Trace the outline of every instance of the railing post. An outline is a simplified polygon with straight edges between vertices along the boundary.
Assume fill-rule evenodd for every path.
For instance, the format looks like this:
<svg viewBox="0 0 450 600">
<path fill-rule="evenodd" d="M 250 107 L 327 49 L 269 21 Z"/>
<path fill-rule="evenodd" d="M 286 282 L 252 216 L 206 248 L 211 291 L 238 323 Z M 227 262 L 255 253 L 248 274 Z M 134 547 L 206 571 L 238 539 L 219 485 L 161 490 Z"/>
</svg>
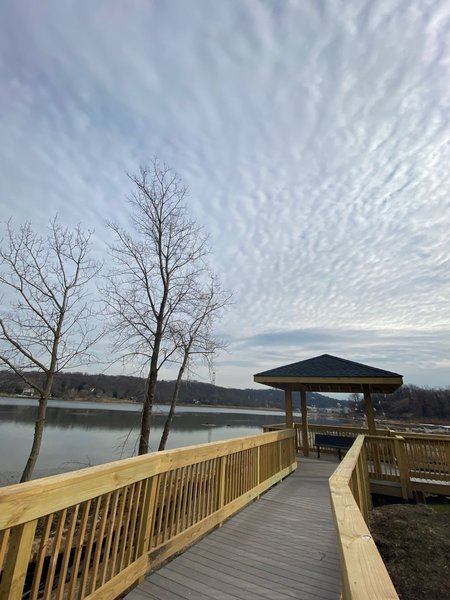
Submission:
<svg viewBox="0 0 450 600">
<path fill-rule="evenodd" d="M 394 439 L 394 445 L 397 463 L 399 471 L 400 482 L 402 493 L 403 500 L 409 498 L 409 472 L 405 450 L 404 445 L 405 441 L 403 437 L 396 435 Z"/>
<path fill-rule="evenodd" d="M 150 489 L 147 488 L 147 492 L 144 499 L 144 506 L 142 507 L 143 515 L 142 520 L 143 528 L 140 534 L 138 545 L 138 557 L 149 551 L 151 547 L 151 539 L 156 505 L 159 488 L 160 475 L 158 474 L 153 476 L 149 483 Z"/>
<path fill-rule="evenodd" d="M 9 542 L 9 547 L 5 559 L 5 566 L 1 580 L 0 587 L 0 598 L 3 600 L 17 600 L 22 598 L 23 587 L 29 563 L 30 555 L 34 539 L 37 523 L 37 519 L 20 525 L 13 528 Z"/>
<path fill-rule="evenodd" d="M 365 406 L 366 415 L 369 434 L 376 435 L 376 426 L 375 422 L 373 404 L 371 396 L 371 392 L 368 386 L 364 385 L 363 390 Z"/>
<path fill-rule="evenodd" d="M 381 446 L 383 442 L 379 437 L 375 436 L 370 436 L 370 433 L 365 439 L 369 441 L 372 461 L 373 469 L 373 478 L 377 480 L 383 480 L 383 473 L 381 461 L 380 456 L 382 453 L 382 448 Z"/>
<path fill-rule="evenodd" d="M 307 408 L 306 391 L 302 389 L 300 393 L 301 397 L 301 403 L 302 425 L 302 450 L 305 457 L 309 457 L 309 438 L 308 425 Z"/>
</svg>

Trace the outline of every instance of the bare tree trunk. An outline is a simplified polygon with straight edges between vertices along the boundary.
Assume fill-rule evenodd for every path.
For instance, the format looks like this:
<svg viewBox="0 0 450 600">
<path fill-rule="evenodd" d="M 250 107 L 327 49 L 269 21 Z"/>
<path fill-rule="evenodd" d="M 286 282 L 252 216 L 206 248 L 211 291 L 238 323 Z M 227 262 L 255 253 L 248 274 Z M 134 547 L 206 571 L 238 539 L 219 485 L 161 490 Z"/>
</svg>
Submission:
<svg viewBox="0 0 450 600">
<path fill-rule="evenodd" d="M 141 419 L 141 428 L 139 442 L 138 454 L 140 455 L 148 453 L 149 449 L 149 439 L 150 435 L 152 411 L 154 402 L 156 387 L 158 373 L 157 364 L 161 339 L 161 335 L 157 330 L 157 336 L 155 340 L 154 350 L 152 354 L 150 370 L 147 382 L 147 391 L 144 403 Z"/>
<path fill-rule="evenodd" d="M 149 450 L 149 439 L 150 435 L 152 411 L 154 402 L 158 373 L 158 361 L 163 331 L 163 325 L 164 313 L 167 300 L 167 288 L 165 288 L 159 311 L 159 316 L 156 329 L 154 345 L 151 358 L 150 369 L 148 380 L 147 391 L 144 403 L 141 419 L 141 429 L 139 442 L 138 455 L 147 454 Z"/>
<path fill-rule="evenodd" d="M 157 374 L 155 373 L 153 368 L 151 368 L 147 382 L 147 390 L 141 417 L 141 427 L 139 440 L 138 455 L 146 454 L 149 450 L 149 440 L 151 425 L 152 410 L 154 401 L 157 378 Z"/>
<path fill-rule="evenodd" d="M 25 467 L 21 477 L 20 482 L 25 482 L 30 480 L 34 470 L 40 450 L 44 428 L 48 398 L 40 396 L 37 418 L 35 424 L 34 434 L 32 447 Z"/>
<path fill-rule="evenodd" d="M 175 386 L 168 415 L 166 419 L 163 431 L 161 437 L 159 445 L 158 451 L 161 451 L 165 449 L 171 426 L 171 423 L 173 419 L 181 385 L 182 379 L 186 366 L 189 354 L 185 353 L 182 365 L 180 367 Z"/>
</svg>

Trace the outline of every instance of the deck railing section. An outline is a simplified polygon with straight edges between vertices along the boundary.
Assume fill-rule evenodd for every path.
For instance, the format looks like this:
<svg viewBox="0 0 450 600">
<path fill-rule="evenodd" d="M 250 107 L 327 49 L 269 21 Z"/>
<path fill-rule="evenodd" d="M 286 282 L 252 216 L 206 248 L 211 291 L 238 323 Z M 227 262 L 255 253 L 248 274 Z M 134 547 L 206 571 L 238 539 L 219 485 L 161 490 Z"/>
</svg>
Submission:
<svg viewBox="0 0 450 600">
<path fill-rule="evenodd" d="M 434 493 L 448 493 L 450 489 L 450 436 L 439 436 L 401 433 L 401 435 L 383 436 L 366 436 L 366 442 L 370 479 L 375 482 L 395 482 L 400 484 L 403 498 L 411 498 L 414 491 L 420 491 Z"/>
<path fill-rule="evenodd" d="M 308 429 L 309 448 L 314 448 L 314 437 L 315 433 L 358 437 L 359 433 L 365 435 L 368 452 L 371 479 L 378 479 L 382 481 L 400 481 L 400 474 L 409 480 L 413 478 L 427 480 L 434 480 L 450 483 L 450 436 L 446 435 L 415 433 L 380 428 L 375 436 L 369 435 L 368 428 L 351 426 L 309 424 Z M 302 435 L 302 424 L 297 422 L 293 424 L 296 432 L 297 450 L 301 450 L 303 446 Z M 264 425 L 264 432 L 283 430 L 287 425 L 284 424 Z M 323 448 L 320 453 L 336 454 L 336 450 Z"/>
<path fill-rule="evenodd" d="M 22 598 L 38 599 L 89 598 L 113 599 L 141 579 L 146 573 L 220 523 L 295 469 L 295 433 L 291 430 L 276 432 L 146 455 L 0 489 L 0 598 L 10 600 Z"/>
<path fill-rule="evenodd" d="M 314 448 L 314 437 L 316 433 L 332 435 L 351 436 L 356 438 L 358 434 L 369 434 L 368 428 L 364 427 L 351 426 L 312 424 L 308 424 L 308 438 L 309 448 Z M 297 449 L 300 450 L 303 448 L 303 437 L 302 422 L 294 422 L 294 428 L 296 432 L 297 445 Z M 263 426 L 263 430 L 267 432 L 272 431 L 282 430 L 286 428 L 286 423 Z M 320 452 L 334 454 L 335 450 L 324 448 Z"/>
<path fill-rule="evenodd" d="M 373 436 L 365 435 L 365 444 L 367 452 L 368 467 L 370 479 L 380 481 L 394 481 L 398 482 L 400 478 L 400 457 L 401 453 L 400 442 L 401 438 L 397 438 L 385 436 Z"/>
<path fill-rule="evenodd" d="M 368 516 L 371 505 L 367 456 L 364 444 L 364 436 L 360 434 L 330 479 L 330 486 L 331 504 L 336 527 L 341 557 L 341 566 L 342 596 L 344 600 L 376 600 L 399 599 L 397 594 L 378 550 L 368 528 Z"/>
<path fill-rule="evenodd" d="M 450 436 L 429 436 L 429 437 L 414 435 L 402 434 L 405 454 L 410 478 L 444 481 L 450 482 Z"/>
</svg>

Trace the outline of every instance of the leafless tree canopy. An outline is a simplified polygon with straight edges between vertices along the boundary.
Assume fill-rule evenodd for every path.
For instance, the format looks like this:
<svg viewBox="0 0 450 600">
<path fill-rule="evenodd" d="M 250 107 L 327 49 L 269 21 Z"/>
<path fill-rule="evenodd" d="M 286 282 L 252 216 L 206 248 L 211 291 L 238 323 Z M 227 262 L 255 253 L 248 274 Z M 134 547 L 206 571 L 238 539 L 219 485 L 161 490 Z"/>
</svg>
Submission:
<svg viewBox="0 0 450 600">
<path fill-rule="evenodd" d="M 191 292 L 193 283 L 206 268 L 204 261 L 208 253 L 207 238 L 197 224 L 188 218 L 185 203 L 187 191 L 175 174 L 155 161 L 150 169 L 141 168 L 139 175 L 129 175 L 134 187 L 130 201 L 134 231 L 130 233 L 116 223 L 108 223 L 115 235 L 115 243 L 110 246 L 115 267 L 110 274 L 104 293 L 115 338 L 115 347 L 123 357 L 135 361 L 140 356 L 144 365 L 152 357 L 154 348 L 159 340 L 159 332 L 166 341 L 167 328 Z M 169 345 L 162 348 L 159 356 L 158 369 L 174 350 Z"/>
<path fill-rule="evenodd" d="M 31 476 L 38 454 L 45 416 L 46 403 L 50 396 L 54 373 L 66 368 L 73 368 L 86 363 L 88 351 L 96 337 L 92 329 L 92 303 L 86 299 L 86 286 L 98 271 L 98 265 L 88 257 L 90 233 L 84 234 L 79 227 L 72 231 L 62 227 L 55 217 L 50 223 L 48 236 L 41 236 L 32 231 L 31 223 L 26 223 L 15 230 L 9 221 L 6 226 L 6 234 L 0 245 L 0 283 L 5 291 L 1 301 L 0 324 L 0 361 L 25 381 L 39 397 L 39 412 L 32 453 L 22 479 L 27 479 Z M 35 372 L 39 375 L 32 378 L 24 372 Z"/>
<path fill-rule="evenodd" d="M 146 400 L 144 404 L 139 449 L 140 454 L 147 452 L 152 409 L 158 372 L 164 362 L 175 358 L 185 328 L 180 326 L 193 308 L 201 288 L 200 283 L 208 274 L 205 260 L 208 254 L 207 237 L 196 223 L 188 217 L 186 203 L 187 191 L 177 176 L 168 168 L 155 160 L 149 168 L 141 168 L 139 174 L 129 176 L 134 188 L 130 201 L 134 231 L 130 233 L 116 223 L 109 223 L 116 239 L 111 249 L 115 267 L 109 275 L 104 294 L 109 311 L 109 321 L 115 337 L 115 349 L 124 359 L 141 364 L 148 371 Z"/>
</svg>

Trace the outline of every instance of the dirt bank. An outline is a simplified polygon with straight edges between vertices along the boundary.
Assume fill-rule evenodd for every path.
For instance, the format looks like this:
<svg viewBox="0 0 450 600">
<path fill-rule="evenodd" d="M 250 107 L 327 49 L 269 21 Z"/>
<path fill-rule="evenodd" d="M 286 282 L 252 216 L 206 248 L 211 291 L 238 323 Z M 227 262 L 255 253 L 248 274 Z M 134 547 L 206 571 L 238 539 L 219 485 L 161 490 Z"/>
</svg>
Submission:
<svg viewBox="0 0 450 600">
<path fill-rule="evenodd" d="M 450 512 L 438 512 L 429 506 L 421 505 L 393 504 L 377 508 L 372 511 L 370 528 L 378 548 L 401 600 L 442 600 L 450 598 Z"/>
</svg>

